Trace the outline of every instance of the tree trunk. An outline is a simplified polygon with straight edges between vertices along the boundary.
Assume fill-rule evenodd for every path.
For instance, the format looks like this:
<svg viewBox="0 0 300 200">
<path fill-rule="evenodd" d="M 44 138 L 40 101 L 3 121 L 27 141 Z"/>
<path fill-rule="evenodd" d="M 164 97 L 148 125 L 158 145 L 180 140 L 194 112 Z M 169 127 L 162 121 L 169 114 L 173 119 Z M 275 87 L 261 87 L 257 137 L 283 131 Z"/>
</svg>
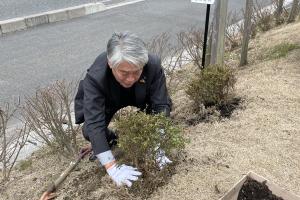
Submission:
<svg viewBox="0 0 300 200">
<path fill-rule="evenodd" d="M 296 17 L 298 13 L 298 11 L 299 7 L 298 9 L 299 0 L 293 0 L 292 8 L 291 9 L 287 22 L 288 23 L 294 22 Z"/>
<path fill-rule="evenodd" d="M 277 0 L 276 2 L 276 6 L 275 17 L 276 25 L 279 25 L 283 23 L 283 20 L 281 16 L 283 11 L 283 6 L 284 0 Z"/>
<path fill-rule="evenodd" d="M 240 62 L 240 66 L 243 66 L 247 64 L 248 63 L 247 60 L 248 46 L 251 34 L 251 29 L 252 27 L 251 20 L 253 5 L 253 0 L 246 0 L 246 9 L 244 23 L 244 28 L 242 44 L 241 57 Z"/>
</svg>

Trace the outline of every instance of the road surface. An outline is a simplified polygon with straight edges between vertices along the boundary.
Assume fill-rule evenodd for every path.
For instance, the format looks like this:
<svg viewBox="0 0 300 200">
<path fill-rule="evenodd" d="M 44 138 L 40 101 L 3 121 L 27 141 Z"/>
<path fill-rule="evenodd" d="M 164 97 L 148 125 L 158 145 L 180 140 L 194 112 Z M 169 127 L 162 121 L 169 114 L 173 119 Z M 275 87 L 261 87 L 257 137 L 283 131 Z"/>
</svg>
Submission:
<svg viewBox="0 0 300 200">
<path fill-rule="evenodd" d="M 22 101 L 24 95 L 30 95 L 34 94 L 37 88 L 44 87 L 52 83 L 56 80 L 63 80 L 61 79 L 73 80 L 78 79 L 93 62 L 97 55 L 105 49 L 106 43 L 113 31 L 121 31 L 128 30 L 136 33 L 143 39 L 147 41 L 154 36 L 163 32 L 167 32 L 174 36 L 175 34 L 192 26 L 204 27 L 206 5 L 193 3 L 187 0 L 147 0 L 142 2 L 115 8 L 91 15 L 71 20 L 50 24 L 43 25 L 27 30 L 5 35 L 0 38 L 0 103 L 15 100 L 20 96 Z M 245 4 L 239 0 L 229 0 L 229 10 L 240 10 Z"/>
</svg>

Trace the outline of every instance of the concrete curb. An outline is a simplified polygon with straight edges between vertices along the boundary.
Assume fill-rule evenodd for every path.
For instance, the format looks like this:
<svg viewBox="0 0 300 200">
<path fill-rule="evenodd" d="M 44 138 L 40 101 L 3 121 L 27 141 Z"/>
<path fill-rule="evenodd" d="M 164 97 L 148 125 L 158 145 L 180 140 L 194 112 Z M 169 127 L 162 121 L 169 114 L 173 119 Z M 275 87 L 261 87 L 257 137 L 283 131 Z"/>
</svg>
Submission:
<svg viewBox="0 0 300 200">
<path fill-rule="evenodd" d="M 99 3 L 93 3 L 85 4 L 78 6 L 70 7 L 63 9 L 56 10 L 50 11 L 28 16 L 15 18 L 2 21 L 0 21 L 0 36 L 4 35 L 4 34 L 17 31 L 26 29 L 37 26 L 42 24 L 46 24 L 61 21 L 67 20 L 99 12 L 106 10 L 107 10 L 106 6 L 102 3 L 98 2 Z"/>
<path fill-rule="evenodd" d="M 22 30 L 27 28 L 26 24 L 25 23 L 25 18 L 13 18 L 15 19 L 11 19 L 3 21 L 0 22 L 1 32 L 1 34 L 12 32 L 19 30 Z"/>
<path fill-rule="evenodd" d="M 110 9 L 118 7 L 132 4 L 145 1 L 146 0 L 132 0 L 128 1 L 122 2 L 112 5 L 105 7 L 108 9 Z"/>
<path fill-rule="evenodd" d="M 105 6 L 102 2 L 84 4 L 79 6 L 70 7 L 36 14 L 23 17 L 21 17 L 0 21 L 0 37 L 5 34 L 8 33 L 23 30 L 34 27 L 39 25 L 57 22 L 59 21 L 63 21 L 84 16 L 114 8 L 144 1 L 146 0 L 127 0 L 127 1 L 119 3 L 113 5 Z"/>
</svg>

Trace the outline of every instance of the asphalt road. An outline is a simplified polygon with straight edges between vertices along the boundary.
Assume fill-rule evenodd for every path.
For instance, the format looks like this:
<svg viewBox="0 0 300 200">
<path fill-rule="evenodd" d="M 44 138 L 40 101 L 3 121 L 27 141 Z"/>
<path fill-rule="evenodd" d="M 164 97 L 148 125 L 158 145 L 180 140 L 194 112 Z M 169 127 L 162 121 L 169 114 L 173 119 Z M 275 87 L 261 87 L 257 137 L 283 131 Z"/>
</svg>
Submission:
<svg viewBox="0 0 300 200">
<path fill-rule="evenodd" d="M 107 5 L 113 4 L 118 2 L 125 1 L 123 0 L 1 0 L 0 3 L 0 21 L 12 18 L 19 17 L 48 11 L 53 10 L 69 7 L 80 5 L 82 4 L 98 2 L 102 2 Z"/>
<path fill-rule="evenodd" d="M 22 100 L 25 95 L 30 95 L 34 94 L 37 88 L 44 87 L 52 83 L 56 80 L 75 80 L 82 76 L 86 70 L 92 63 L 98 54 L 105 50 L 106 43 L 113 31 L 121 31 L 128 30 L 136 33 L 147 42 L 153 36 L 163 32 L 167 32 L 174 35 L 178 32 L 187 28 L 193 25 L 204 27 L 205 13 L 206 5 L 192 3 L 188 0 L 145 0 L 147 1 L 116 8 L 99 13 L 72 20 L 39 26 L 35 28 L 6 35 L 0 37 L 0 104 L 6 101 L 11 101 L 16 100 L 20 95 Z M 245 4 L 239 0 L 229 0 L 229 10 L 239 9 Z"/>
</svg>

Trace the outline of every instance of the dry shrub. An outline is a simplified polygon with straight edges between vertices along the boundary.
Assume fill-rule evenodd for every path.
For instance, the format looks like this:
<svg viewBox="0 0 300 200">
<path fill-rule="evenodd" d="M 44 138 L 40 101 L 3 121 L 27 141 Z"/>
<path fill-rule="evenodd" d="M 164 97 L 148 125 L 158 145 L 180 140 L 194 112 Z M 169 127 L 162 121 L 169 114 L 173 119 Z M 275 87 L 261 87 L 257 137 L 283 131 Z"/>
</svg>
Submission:
<svg viewBox="0 0 300 200">
<path fill-rule="evenodd" d="M 153 37 L 146 45 L 149 52 L 153 53 L 158 56 L 160 57 L 163 68 L 167 79 L 166 82 L 169 93 L 172 94 L 176 91 L 179 84 L 180 84 L 180 80 L 176 79 L 176 71 L 180 70 L 184 64 L 185 63 L 185 59 L 183 56 L 183 49 L 178 46 L 180 45 L 171 43 L 171 37 L 169 33 L 164 32 L 160 34 Z"/>
<path fill-rule="evenodd" d="M 202 69 L 202 60 L 203 42 L 203 31 L 200 29 L 195 28 L 197 27 L 192 27 L 186 31 L 181 31 L 178 35 L 177 33 L 177 38 L 183 49 L 187 52 L 189 61 L 193 62 L 199 69 Z"/>
<path fill-rule="evenodd" d="M 284 20 L 282 15 L 286 13 L 283 7 L 282 11 L 278 11 L 280 6 L 279 4 L 279 0 L 273 0 L 271 6 L 267 7 L 263 6 L 261 2 L 256 1 L 253 8 L 254 11 L 251 17 L 251 23 L 252 21 L 251 30 L 251 38 L 255 38 L 257 33 L 257 29 L 264 32 L 270 30 L 273 26 L 275 22 L 274 21 Z M 234 12 L 230 12 L 227 17 L 227 22 L 228 26 L 226 30 L 226 46 L 227 50 L 231 51 L 237 48 L 241 45 L 241 40 L 244 30 L 245 9 L 241 9 L 241 14 Z M 281 12 L 278 16 L 277 12 Z M 273 11 L 275 8 L 275 14 Z M 282 23 L 281 21 L 277 23 Z M 240 20 L 238 19 L 243 18 Z"/>
<path fill-rule="evenodd" d="M 253 19 L 256 26 L 260 31 L 265 32 L 271 29 L 273 25 L 273 21 L 274 17 L 271 8 L 264 8 L 264 6 L 260 3 L 257 0 L 254 6 L 254 14 Z"/>
<path fill-rule="evenodd" d="M 77 153 L 78 148 L 77 143 L 76 136 L 80 127 L 75 127 L 72 122 L 71 113 L 71 105 L 74 95 L 75 90 L 74 83 L 70 82 L 68 83 L 65 81 L 58 81 L 48 87 L 37 91 L 35 96 L 26 99 L 22 114 L 28 124 L 33 131 L 31 134 L 33 138 L 40 142 L 45 144 L 50 147 L 53 151 L 58 152 L 63 156 L 67 158 L 73 158 Z"/>
<path fill-rule="evenodd" d="M 232 51 L 237 48 L 240 47 L 241 43 L 241 37 L 243 30 L 243 22 L 239 20 L 238 13 L 234 12 L 230 12 L 227 17 L 227 23 L 225 23 L 229 26 L 226 29 L 225 35 L 226 37 L 225 42 L 225 46 L 226 50 L 231 51 Z"/>
<path fill-rule="evenodd" d="M 205 107 L 214 106 L 220 106 L 228 103 L 232 97 L 234 86 L 236 79 L 234 75 L 234 71 L 230 68 L 226 66 L 212 65 L 195 74 L 195 76 L 188 84 L 186 92 L 189 97 L 193 100 L 194 104 L 194 109 L 200 112 L 202 103 Z"/>
<path fill-rule="evenodd" d="M 155 115 L 148 115 L 143 112 L 132 112 L 116 121 L 116 127 L 119 137 L 118 145 L 121 150 L 125 152 L 123 156 L 122 161 L 138 168 L 142 172 L 142 176 L 132 187 L 130 192 L 135 195 L 145 198 L 151 194 L 157 187 L 164 184 L 174 171 L 174 166 L 178 161 L 178 156 L 181 150 L 184 148 L 185 140 L 181 134 L 181 128 L 178 126 L 173 124 L 170 119 L 161 114 Z M 166 154 L 173 162 L 161 170 L 159 168 L 156 159 L 156 157 L 160 149 L 164 150 Z"/>
<path fill-rule="evenodd" d="M 147 48 L 150 52 L 155 54 L 155 55 L 159 56 L 162 61 L 163 61 L 168 57 L 170 56 L 170 51 L 175 48 L 174 47 L 170 42 L 170 34 L 165 32 L 162 33 L 155 36 L 146 44 Z"/>
<path fill-rule="evenodd" d="M 10 103 L 5 103 L 4 106 L 0 107 L 0 168 L 2 172 L 2 181 L 6 181 L 10 179 L 9 178 L 18 158 L 21 151 L 26 143 L 28 138 L 28 134 L 30 130 L 26 123 L 24 124 L 22 128 L 14 128 L 12 132 L 8 132 L 8 123 L 14 116 L 19 107 L 19 104 L 11 107 Z"/>
</svg>

